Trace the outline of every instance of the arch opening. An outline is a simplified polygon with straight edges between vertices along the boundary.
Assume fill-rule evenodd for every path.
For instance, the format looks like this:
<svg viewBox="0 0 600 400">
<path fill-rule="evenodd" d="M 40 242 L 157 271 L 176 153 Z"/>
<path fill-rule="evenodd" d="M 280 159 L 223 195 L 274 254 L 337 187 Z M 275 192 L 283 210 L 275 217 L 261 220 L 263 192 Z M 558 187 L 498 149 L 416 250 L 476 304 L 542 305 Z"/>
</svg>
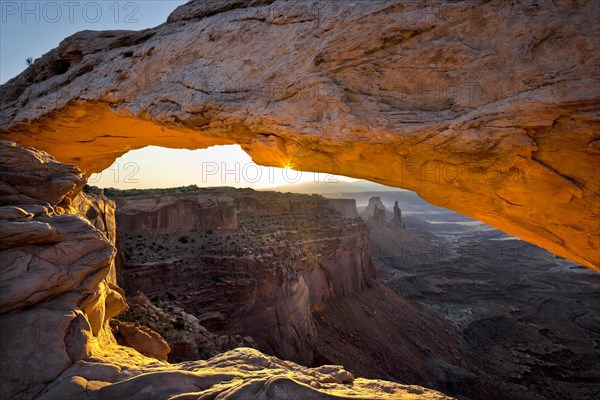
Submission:
<svg viewBox="0 0 600 400">
<path fill-rule="evenodd" d="M 342 182 L 355 182 L 359 180 L 328 173 L 315 173 L 296 170 L 292 162 L 269 166 L 258 165 L 237 145 L 221 145 L 199 150 L 170 149 L 152 146 L 130 151 L 118 158 L 106 169 L 98 173 L 91 174 L 88 179 L 88 184 L 102 188 L 133 189 L 171 188 L 193 185 L 200 187 L 214 187 L 225 186 L 239 188 L 250 188 L 260 190 L 285 190 L 287 185 L 302 183 L 326 184 L 330 185 Z M 385 186 L 372 184 L 373 188 Z"/>
<path fill-rule="evenodd" d="M 597 181 L 598 168 L 578 169 L 579 184 L 556 171 L 562 159 L 548 152 L 543 162 L 523 154 L 532 152 L 529 145 L 522 145 L 518 139 L 500 135 L 486 139 L 481 135 L 462 136 L 460 130 L 449 134 L 453 140 L 432 140 L 430 133 L 407 136 L 399 134 L 387 134 L 371 129 L 354 133 L 354 139 L 333 135 L 327 132 L 310 133 L 268 118 L 260 119 L 251 124 L 233 115 L 222 117 L 213 122 L 195 120 L 190 116 L 153 118 L 149 116 L 135 117 L 103 103 L 89 102 L 73 103 L 36 121 L 7 126 L 2 129 L 11 140 L 46 151 L 62 162 L 74 164 L 89 174 L 100 172 L 109 167 L 116 159 L 129 151 L 152 145 L 169 148 L 202 149 L 218 145 L 238 145 L 259 165 L 284 167 L 291 164 L 297 170 L 341 175 L 414 191 L 431 204 L 448 208 L 542 247 L 560 256 L 597 270 L 600 264 L 600 221 L 596 213 L 600 206 L 600 187 Z M 587 151 L 583 142 L 587 138 L 574 131 L 566 121 L 555 125 L 556 134 L 549 137 L 547 146 L 566 146 L 566 141 L 578 147 L 578 160 L 589 166 L 594 165 L 598 155 Z M 493 152 L 479 148 L 489 139 L 495 141 Z"/>
</svg>

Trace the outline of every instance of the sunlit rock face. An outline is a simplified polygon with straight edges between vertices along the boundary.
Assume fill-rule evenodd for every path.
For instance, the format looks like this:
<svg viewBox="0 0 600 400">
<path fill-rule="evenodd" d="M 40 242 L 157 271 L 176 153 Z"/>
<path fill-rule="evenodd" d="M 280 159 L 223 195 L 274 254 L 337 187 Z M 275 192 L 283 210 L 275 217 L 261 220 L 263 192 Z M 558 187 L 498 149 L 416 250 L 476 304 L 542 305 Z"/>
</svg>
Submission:
<svg viewBox="0 0 600 400">
<path fill-rule="evenodd" d="M 127 353 L 127 349 L 122 347 L 112 351 L 110 356 L 89 358 L 74 365 L 49 386 L 39 399 L 52 400 L 65 398 L 82 399 L 134 399 L 141 398 L 164 399 L 217 399 L 229 400 L 240 399 L 273 400 L 302 399 L 331 400 L 352 398 L 370 400 L 415 400 L 419 399 L 448 400 L 453 399 L 438 392 L 416 386 L 399 384 L 383 381 L 357 378 L 339 366 L 324 366 L 316 368 L 309 368 L 268 356 L 249 348 L 240 348 L 220 355 L 207 361 L 199 361 L 168 365 L 148 359 L 138 354 Z"/>
<path fill-rule="evenodd" d="M 280 165 L 291 162 L 299 169 L 333 172 L 414 190 L 431 203 L 453 209 L 592 268 L 600 269 L 599 170 L 599 31 L 600 5 L 595 1 L 491 2 L 362 2 L 297 0 L 283 2 L 193 1 L 176 10 L 165 25 L 143 31 L 81 32 L 68 38 L 0 89 L 3 100 L 0 110 L 1 132 L 11 140 L 46 150 L 62 161 L 76 164 L 88 173 L 101 171 L 127 150 L 153 145 L 182 148 L 201 148 L 216 144 L 239 143 L 258 163 Z"/>
<path fill-rule="evenodd" d="M 117 320 L 112 320 L 110 324 L 118 343 L 136 350 L 142 354 L 159 360 L 166 361 L 171 350 L 168 344 L 162 336 L 150 328 L 142 325 L 138 322 L 125 322 Z"/>
<path fill-rule="evenodd" d="M 384 399 L 418 398 L 449 399 L 442 394 L 419 387 L 357 378 L 339 366 L 327 366 L 311 369 L 264 355 L 255 350 L 243 348 L 228 352 L 210 360 L 172 365 L 156 359 L 165 358 L 168 347 L 156 333 L 132 324 L 117 324 L 119 333 L 128 336 L 135 346 L 157 358 L 147 358 L 132 348 L 117 346 L 108 320 L 124 311 L 126 306 L 122 291 L 116 283 L 114 236 L 115 232 L 114 203 L 103 196 L 81 194 L 80 189 L 85 181 L 79 169 L 58 162 L 46 153 L 5 141 L 0 141 L 0 345 L 0 368 L 2 372 L 0 395 L 1 399 L 61 399 L 136 398 L 149 396 L 159 399 L 180 396 L 198 398 L 236 398 L 277 399 L 300 398 L 329 399 L 345 398 Z M 28 178 L 35 182 L 37 190 L 33 191 L 25 184 Z"/>
<path fill-rule="evenodd" d="M 114 203 L 107 200 L 88 198 L 79 192 L 85 182 L 82 172 L 77 168 L 60 163 L 44 152 L 19 146 L 11 142 L 0 142 L 0 188 L 0 225 L 0 324 L 2 334 L 0 364 L 3 374 L 0 398 L 33 398 L 70 365 L 91 355 L 96 346 L 114 344 L 114 338 L 108 329 L 107 320 L 126 309 L 122 290 L 116 285 L 113 259 L 116 251 L 114 245 L 100 229 L 114 238 Z M 92 209 L 102 203 L 103 216 L 86 213 L 90 220 L 77 213 L 76 202 Z M 98 217 L 108 222 L 100 225 Z M 96 220 L 98 229 L 91 222 Z"/>
</svg>

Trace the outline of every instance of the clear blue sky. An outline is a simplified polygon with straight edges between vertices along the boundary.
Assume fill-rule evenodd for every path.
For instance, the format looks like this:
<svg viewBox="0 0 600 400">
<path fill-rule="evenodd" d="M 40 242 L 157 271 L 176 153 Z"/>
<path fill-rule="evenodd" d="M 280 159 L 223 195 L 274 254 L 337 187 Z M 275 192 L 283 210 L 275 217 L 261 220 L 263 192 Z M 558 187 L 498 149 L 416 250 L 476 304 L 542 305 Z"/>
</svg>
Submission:
<svg viewBox="0 0 600 400">
<path fill-rule="evenodd" d="M 25 69 L 27 57 L 38 58 L 59 44 L 66 37 L 82 30 L 139 30 L 156 26 L 166 21 L 169 14 L 178 6 L 187 3 L 183 0 L 165 0 L 119 1 L 115 0 L 79 1 L 66 0 L 46 1 L 0 0 L 0 82 L 4 83 Z"/>
<path fill-rule="evenodd" d="M 57 46 L 66 37 L 82 30 L 139 30 L 156 26 L 166 21 L 169 14 L 177 7 L 188 2 L 183 0 L 118 1 L 114 0 L 80 1 L 65 0 L 49 1 L 14 1 L 0 0 L 0 82 L 4 83 L 26 69 L 26 58 L 31 57 L 36 59 Z M 92 175 L 89 183 L 102 187 L 135 188 L 170 187 L 194 184 L 201 186 L 224 186 L 266 188 L 298 181 L 302 182 L 332 180 L 330 176 L 301 173 L 258 167 L 239 146 L 220 146 L 202 150 L 191 151 L 149 147 L 127 153 L 101 174 Z M 339 180 L 351 180 L 340 176 Z"/>
</svg>

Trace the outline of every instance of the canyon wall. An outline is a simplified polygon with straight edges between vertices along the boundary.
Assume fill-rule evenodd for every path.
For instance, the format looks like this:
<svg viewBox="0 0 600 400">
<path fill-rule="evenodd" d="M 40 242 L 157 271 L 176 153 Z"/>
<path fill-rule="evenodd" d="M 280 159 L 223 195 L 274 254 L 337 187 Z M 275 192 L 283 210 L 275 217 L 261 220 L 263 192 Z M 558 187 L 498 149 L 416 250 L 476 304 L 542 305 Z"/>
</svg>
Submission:
<svg viewBox="0 0 600 400">
<path fill-rule="evenodd" d="M 446 207 L 482 221 L 593 269 L 600 269 L 600 165 L 599 137 L 600 47 L 600 4 L 595 1 L 436 1 L 424 3 L 408 1 L 202 1 L 198 0 L 179 7 L 162 26 L 141 31 L 80 32 L 63 40 L 58 47 L 38 59 L 20 75 L 1 86 L 0 131 L 4 138 L 48 151 L 63 162 L 76 164 L 88 173 L 99 172 L 127 151 L 149 145 L 195 149 L 220 144 L 240 144 L 258 164 L 281 166 L 292 163 L 298 169 L 346 175 L 413 190 L 433 204 Z"/>
<path fill-rule="evenodd" d="M 212 332 L 252 336 L 263 350 L 283 358 L 311 365 L 317 340 L 312 312 L 331 298 L 355 294 L 367 286 L 375 274 L 370 257 L 366 227 L 359 218 L 344 215 L 358 215 L 354 200 L 330 201 L 319 196 L 258 192 L 248 189 L 210 188 L 184 194 L 132 195 L 126 191 L 113 198 L 117 205 L 117 222 L 125 258 L 124 279 L 127 290 L 132 294 L 139 290 L 149 297 L 175 298 L 186 311 L 194 315 Z M 213 217 L 212 224 L 182 224 L 180 216 L 188 214 L 187 221 L 195 221 L 189 210 Z M 140 229 L 137 219 L 141 214 L 146 227 L 160 226 L 160 230 Z M 231 216 L 226 225 L 222 216 Z"/>
<path fill-rule="evenodd" d="M 117 345 L 108 320 L 125 310 L 126 303 L 115 280 L 114 203 L 100 195 L 83 195 L 84 175 L 78 168 L 58 162 L 47 153 L 0 140 L 0 365 L 2 372 L 0 395 L 3 399 L 54 399 L 147 398 L 168 399 L 176 396 L 231 399 L 252 397 L 259 400 L 293 398 L 340 399 L 344 398 L 385 399 L 413 398 L 450 399 L 442 394 L 420 387 L 356 378 L 340 366 L 324 366 L 312 369 L 265 355 L 253 349 L 241 348 L 224 353 L 210 360 L 171 364 L 144 356 L 132 348 Z M 149 337 L 156 334 L 138 328 Z"/>
<path fill-rule="evenodd" d="M 347 369 L 358 375 L 428 386 L 444 391 L 464 386 L 469 367 L 456 353 L 461 339 L 449 322 L 440 318 L 436 313 L 419 309 L 375 280 L 367 226 L 358 215 L 355 201 L 346 199 L 333 200 L 314 195 L 254 191 L 249 189 L 187 187 L 183 188 L 121 191 L 110 189 L 105 193 L 117 203 L 117 223 L 125 259 L 124 282 L 129 296 L 141 291 L 163 310 L 182 310 L 184 316 L 179 331 L 194 330 L 192 326 L 184 325 L 185 318 L 196 320 L 211 332 L 226 337 L 237 336 L 236 343 L 246 334 L 255 340 L 259 349 L 269 354 L 314 366 L 343 363 Z M 194 345 L 182 346 L 180 335 L 161 328 L 161 322 L 141 311 L 127 317 L 128 322 L 138 320 L 165 334 L 172 351 L 168 359 L 186 361 L 204 354 L 190 350 Z M 236 229 L 224 229 L 220 220 L 201 229 L 181 229 L 179 205 L 183 210 L 194 209 L 213 216 L 224 215 L 223 210 L 234 210 Z M 158 205 L 144 215 L 149 226 L 155 226 L 156 221 L 171 222 L 158 231 L 136 229 L 134 220 L 149 204 Z M 198 349 L 211 349 L 202 337 Z M 384 225 L 397 230 L 402 228 L 384 221 Z M 188 343 L 197 341 L 188 335 Z M 149 304 L 146 309 L 157 308 Z"/>
<path fill-rule="evenodd" d="M 125 232 L 131 235 L 142 234 L 149 232 L 169 232 L 213 229 L 221 231 L 237 230 L 237 211 L 232 205 L 228 203 L 228 199 L 221 199 L 221 203 L 214 205 L 210 204 L 202 205 L 197 202 L 183 198 L 174 198 L 170 196 L 157 196 L 144 199 L 147 201 L 136 201 L 132 208 L 126 200 L 119 203 L 119 232 Z"/>
<path fill-rule="evenodd" d="M 351 217 L 359 217 L 356 204 L 356 200 L 352 199 L 328 199 L 329 206 L 337 213 L 342 216 Z"/>
</svg>

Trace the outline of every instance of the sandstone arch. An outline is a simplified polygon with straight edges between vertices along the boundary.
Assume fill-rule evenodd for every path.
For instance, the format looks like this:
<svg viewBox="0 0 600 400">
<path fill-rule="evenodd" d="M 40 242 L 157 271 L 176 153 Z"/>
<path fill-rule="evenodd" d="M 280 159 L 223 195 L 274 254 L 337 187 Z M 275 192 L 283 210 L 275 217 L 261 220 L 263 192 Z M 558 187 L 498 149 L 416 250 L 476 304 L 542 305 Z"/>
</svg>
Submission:
<svg viewBox="0 0 600 400">
<path fill-rule="evenodd" d="M 238 143 L 260 164 L 294 164 L 298 169 L 333 172 L 415 190 L 433 204 L 444 206 L 485 222 L 593 269 L 600 270 L 600 135 L 599 26 L 600 8 L 597 2 L 544 2 L 543 7 L 523 2 L 435 2 L 427 6 L 391 1 L 339 2 L 269 1 L 245 2 L 232 1 L 192 2 L 175 11 L 164 25 L 144 31 L 82 32 L 70 37 L 0 89 L 2 100 L 0 115 L 2 138 L 45 150 L 64 162 L 74 163 L 89 173 L 100 171 L 126 151 L 148 145 L 191 148 Z"/>
</svg>

